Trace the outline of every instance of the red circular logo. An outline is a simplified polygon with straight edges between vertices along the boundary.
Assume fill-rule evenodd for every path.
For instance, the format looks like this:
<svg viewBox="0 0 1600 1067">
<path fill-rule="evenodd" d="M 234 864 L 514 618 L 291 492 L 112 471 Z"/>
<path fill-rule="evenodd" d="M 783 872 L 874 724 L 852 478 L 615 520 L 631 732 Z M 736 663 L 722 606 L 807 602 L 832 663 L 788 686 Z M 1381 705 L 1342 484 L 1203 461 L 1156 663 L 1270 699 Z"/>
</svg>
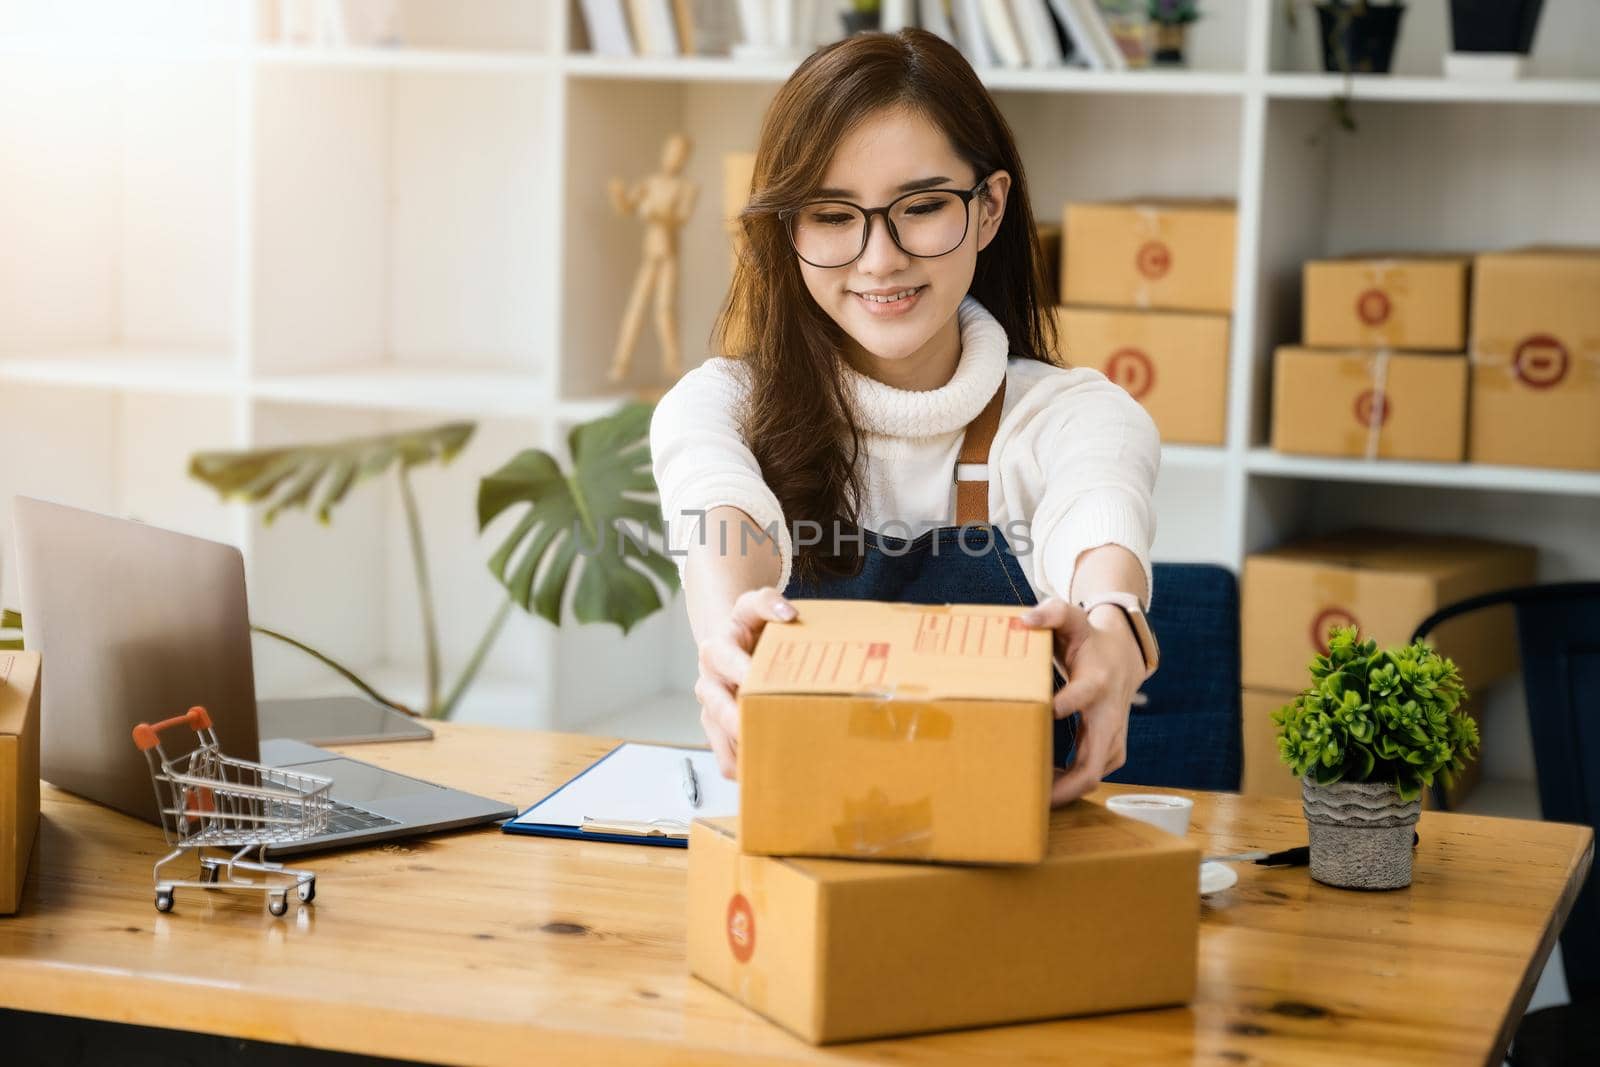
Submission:
<svg viewBox="0 0 1600 1067">
<path fill-rule="evenodd" d="M 1359 319 L 1368 326 L 1377 326 L 1388 320 L 1392 310 L 1391 301 L 1385 293 L 1378 289 L 1367 289 L 1357 298 L 1356 311 Z"/>
<path fill-rule="evenodd" d="M 1169 248 L 1160 240 L 1151 240 L 1141 246 L 1136 257 L 1136 267 L 1140 274 L 1151 279 L 1159 279 L 1169 271 L 1171 264 L 1171 254 Z"/>
<path fill-rule="evenodd" d="M 1392 400 L 1374 390 L 1370 389 L 1360 394 L 1355 401 L 1354 414 L 1357 421 L 1365 427 L 1372 428 L 1375 424 L 1380 427 L 1386 424 L 1392 412 Z"/>
<path fill-rule="evenodd" d="M 1359 628 L 1359 621 L 1346 609 L 1336 606 L 1327 608 L 1318 613 L 1311 625 L 1310 631 L 1311 643 L 1321 655 L 1327 656 L 1330 651 L 1328 640 L 1329 633 L 1333 628 L 1354 627 Z"/>
<path fill-rule="evenodd" d="M 728 940 L 733 957 L 740 963 L 748 962 L 752 955 L 755 947 L 755 922 L 752 908 L 744 895 L 736 893 L 729 901 L 726 918 Z"/>
<path fill-rule="evenodd" d="M 1513 370 L 1517 378 L 1531 387 L 1541 389 L 1553 387 L 1564 379 L 1570 367 L 1569 353 L 1559 340 L 1547 334 L 1537 334 L 1524 339 L 1516 348 L 1513 357 Z"/>
<path fill-rule="evenodd" d="M 1135 399 L 1140 399 L 1150 392 L 1154 385 L 1155 373 L 1152 361 L 1140 350 L 1129 346 L 1115 351 L 1106 363 L 1105 374 L 1112 381 L 1122 387 Z"/>
</svg>

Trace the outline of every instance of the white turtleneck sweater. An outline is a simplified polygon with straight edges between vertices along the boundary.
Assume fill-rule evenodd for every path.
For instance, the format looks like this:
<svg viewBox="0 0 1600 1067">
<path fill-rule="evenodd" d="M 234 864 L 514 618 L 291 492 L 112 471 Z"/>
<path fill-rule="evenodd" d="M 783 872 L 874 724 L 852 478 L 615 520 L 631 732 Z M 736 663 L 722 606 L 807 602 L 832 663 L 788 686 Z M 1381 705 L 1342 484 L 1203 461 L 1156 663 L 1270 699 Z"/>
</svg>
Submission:
<svg viewBox="0 0 1600 1067">
<path fill-rule="evenodd" d="M 1160 460 L 1159 436 L 1149 415 L 1124 390 L 1093 369 L 1060 367 L 1030 359 L 1011 359 L 1005 329 L 970 295 L 958 309 L 962 351 L 953 378 L 940 388 L 922 391 L 897 389 L 844 366 L 863 433 L 864 493 L 859 519 L 864 528 L 905 538 L 954 521 L 954 468 L 965 430 L 1006 378 L 1003 412 L 988 458 L 990 519 L 1010 540 L 1037 598 L 1068 595 L 1077 557 L 1089 549 L 1115 543 L 1133 553 L 1144 565 L 1148 590 L 1153 590 L 1149 559 L 1155 524 L 1152 495 Z M 781 556 L 780 590 L 788 584 L 794 552 L 792 531 L 740 428 L 740 411 L 747 387 L 746 368 L 736 359 L 717 357 L 688 372 L 657 404 L 650 428 L 652 462 L 669 537 L 681 573 L 688 547 L 702 536 L 703 514 L 716 506 L 737 506 L 765 529 L 777 526 Z M 752 543 L 751 551 L 771 551 L 770 546 Z"/>
</svg>

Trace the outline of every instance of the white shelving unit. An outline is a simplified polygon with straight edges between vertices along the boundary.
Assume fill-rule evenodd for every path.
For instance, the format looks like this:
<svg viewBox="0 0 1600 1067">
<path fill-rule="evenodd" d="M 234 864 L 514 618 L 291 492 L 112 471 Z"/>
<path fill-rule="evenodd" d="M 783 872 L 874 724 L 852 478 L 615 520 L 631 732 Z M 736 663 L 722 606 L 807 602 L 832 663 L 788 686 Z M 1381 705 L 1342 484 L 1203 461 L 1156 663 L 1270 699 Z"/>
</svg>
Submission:
<svg viewBox="0 0 1600 1067">
<path fill-rule="evenodd" d="M 0 10 L 0 234 L 0 499 L 24 492 L 139 517 L 242 546 L 256 620 L 298 634 L 414 699 L 422 675 L 412 579 L 393 488 L 362 487 L 325 528 L 295 512 L 268 528 L 185 477 L 191 451 L 339 437 L 468 416 L 480 422 L 474 442 L 450 467 L 417 472 L 448 669 L 463 659 L 501 597 L 484 564 L 504 526 L 478 534 L 472 506 L 478 479 L 523 447 L 561 448 L 568 428 L 618 403 L 603 375 L 641 240 L 634 222 L 611 214 L 604 180 L 649 172 L 669 131 L 690 133 L 701 204 L 684 235 L 681 307 L 686 347 L 702 349 L 727 283 L 727 240 L 719 214 L 722 153 L 753 148 L 763 110 L 792 67 L 711 57 L 621 60 L 588 55 L 577 5 L 566 0 L 401 0 L 399 47 L 311 48 L 278 44 L 271 0 L 17 0 Z M 1411 528 L 1470 530 L 1540 543 L 1548 578 L 1600 574 L 1600 473 L 1281 457 L 1267 449 L 1270 351 L 1299 334 L 1299 264 L 1307 257 L 1363 249 L 1501 248 L 1539 240 L 1600 243 L 1600 68 L 1589 53 L 1600 34 L 1600 4 L 1563 0 L 1547 3 L 1529 81 L 1485 86 L 1438 77 L 1446 33 L 1444 0 L 1409 4 L 1394 75 L 1343 79 L 1318 72 L 1311 11 L 1292 29 L 1272 0 L 1212 2 L 1192 33 L 1190 71 L 989 71 L 985 75 L 1020 140 L 1039 218 L 1058 218 L 1065 200 L 1149 194 L 1235 197 L 1240 209 L 1226 445 L 1165 449 L 1157 556 L 1239 564 L 1247 552 L 1296 534 L 1368 520 Z M 564 627 L 514 615 L 462 718 L 693 739 L 693 646 L 677 603 L 623 639 L 611 627 Z M 339 681 L 299 654 L 258 642 L 258 679 L 268 695 L 339 690 Z M 1327 99 L 1349 87 L 1360 130 L 1338 131 Z M 631 386 L 654 386 L 655 348 L 647 332 Z"/>
</svg>

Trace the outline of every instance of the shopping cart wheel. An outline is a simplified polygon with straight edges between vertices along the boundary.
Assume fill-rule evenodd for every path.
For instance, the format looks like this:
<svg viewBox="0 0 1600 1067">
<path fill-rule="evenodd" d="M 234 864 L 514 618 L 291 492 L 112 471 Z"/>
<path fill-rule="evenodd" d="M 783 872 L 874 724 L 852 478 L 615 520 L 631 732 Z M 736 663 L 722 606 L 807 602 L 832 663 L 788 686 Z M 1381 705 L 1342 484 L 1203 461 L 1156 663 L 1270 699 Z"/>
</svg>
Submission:
<svg viewBox="0 0 1600 1067">
<path fill-rule="evenodd" d="M 157 910 L 164 913 L 169 912 L 173 909 L 174 903 L 174 896 L 172 890 L 157 890 L 155 894 L 155 906 Z"/>
<path fill-rule="evenodd" d="M 314 900 L 316 892 L 315 887 L 315 879 L 311 878 L 304 882 L 299 883 L 297 887 L 297 893 L 299 900 L 306 903 L 310 903 Z"/>
<path fill-rule="evenodd" d="M 287 900 L 285 894 L 274 894 L 268 897 L 268 908 L 270 913 L 275 916 L 283 916 L 287 910 Z"/>
</svg>

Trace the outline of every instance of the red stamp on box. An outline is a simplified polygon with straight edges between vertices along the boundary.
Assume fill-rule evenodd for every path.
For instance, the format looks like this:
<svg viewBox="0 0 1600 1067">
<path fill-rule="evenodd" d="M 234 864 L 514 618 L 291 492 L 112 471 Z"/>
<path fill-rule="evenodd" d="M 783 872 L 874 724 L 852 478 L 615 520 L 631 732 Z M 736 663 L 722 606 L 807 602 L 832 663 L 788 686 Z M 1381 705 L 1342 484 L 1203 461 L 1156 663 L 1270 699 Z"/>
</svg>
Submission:
<svg viewBox="0 0 1600 1067">
<path fill-rule="evenodd" d="M 1163 241 L 1153 240 L 1147 242 L 1140 247 L 1136 256 L 1136 268 L 1141 275 L 1152 280 L 1161 278 L 1169 271 L 1171 264 L 1171 255 L 1170 250 Z"/>
<path fill-rule="evenodd" d="M 1392 311 L 1392 305 L 1388 296 L 1380 289 L 1368 289 L 1358 296 L 1356 307 L 1357 315 L 1361 322 L 1369 326 L 1378 326 L 1387 321 Z"/>
<path fill-rule="evenodd" d="M 1335 606 L 1321 610 L 1313 620 L 1310 630 L 1311 643 L 1321 655 L 1326 656 L 1330 653 L 1328 641 L 1329 633 L 1333 628 L 1354 627 L 1359 628 L 1359 622 L 1352 613 L 1344 608 Z"/>
<path fill-rule="evenodd" d="M 1531 387 L 1541 389 L 1553 387 L 1565 378 L 1570 367 L 1570 356 L 1564 345 L 1556 338 L 1547 334 L 1536 334 L 1523 340 L 1514 351 L 1512 363 L 1513 371 L 1517 378 Z"/>
<path fill-rule="evenodd" d="M 1392 402 L 1384 395 L 1375 390 L 1369 389 L 1360 394 L 1355 401 L 1354 410 L 1355 418 L 1361 425 L 1370 429 L 1375 425 L 1381 427 L 1387 423 L 1391 414 Z"/>
<path fill-rule="evenodd" d="M 748 901 L 743 894 L 736 893 L 729 901 L 726 919 L 728 941 L 734 958 L 741 963 L 748 962 L 754 952 L 756 932 L 753 911 Z"/>
<path fill-rule="evenodd" d="M 1140 399 L 1149 393 L 1154 384 L 1155 374 L 1153 364 L 1147 355 L 1137 348 L 1125 347 L 1114 352 L 1107 362 L 1105 372 L 1109 379 L 1126 390 L 1135 400 Z"/>
</svg>

